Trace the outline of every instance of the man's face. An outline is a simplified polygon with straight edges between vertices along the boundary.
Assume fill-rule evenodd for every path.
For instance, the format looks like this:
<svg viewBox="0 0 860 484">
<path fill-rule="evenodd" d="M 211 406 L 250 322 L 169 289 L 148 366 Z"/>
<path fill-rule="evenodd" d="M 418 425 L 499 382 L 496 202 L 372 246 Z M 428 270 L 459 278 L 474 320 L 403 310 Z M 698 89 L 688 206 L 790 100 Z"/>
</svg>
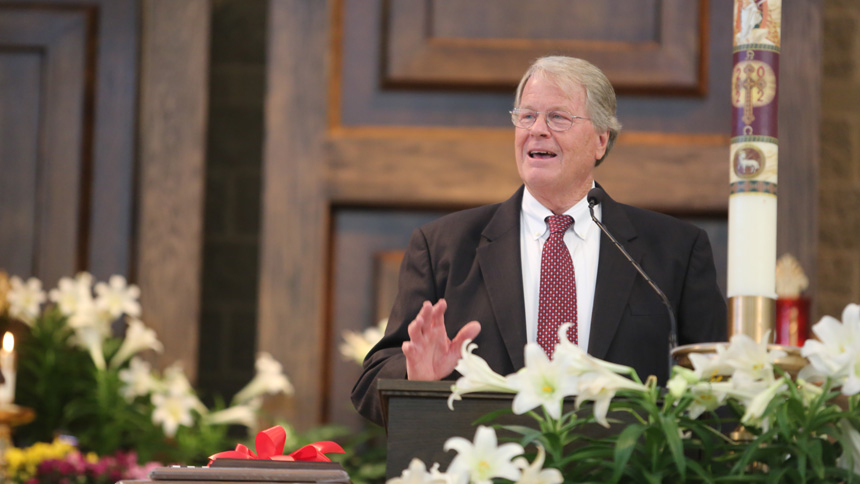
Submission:
<svg viewBox="0 0 860 484">
<path fill-rule="evenodd" d="M 595 162 L 605 154 L 608 138 L 608 130 L 598 134 L 590 120 L 575 119 L 571 128 L 562 132 L 550 130 L 546 123 L 545 114 L 539 114 L 534 125 L 529 129 L 515 128 L 515 156 L 519 175 L 532 194 L 544 203 L 548 201 L 580 200 L 591 187 Z M 523 90 L 518 108 L 529 109 L 542 113 L 554 111 L 565 111 L 573 115 L 587 117 L 585 88 L 580 87 L 572 93 L 567 93 L 553 82 L 539 76 L 533 76 L 527 82 Z"/>
</svg>

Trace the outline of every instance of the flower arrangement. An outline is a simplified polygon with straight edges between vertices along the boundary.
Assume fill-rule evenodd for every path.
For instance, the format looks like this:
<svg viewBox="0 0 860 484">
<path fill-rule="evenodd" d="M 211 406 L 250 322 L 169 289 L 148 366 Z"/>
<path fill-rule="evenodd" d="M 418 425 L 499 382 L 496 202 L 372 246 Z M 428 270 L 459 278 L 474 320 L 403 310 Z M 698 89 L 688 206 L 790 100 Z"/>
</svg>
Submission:
<svg viewBox="0 0 860 484">
<path fill-rule="evenodd" d="M 41 461 L 34 469 L 32 462 L 22 475 L 42 475 L 36 482 L 51 482 L 49 469 L 73 469 L 88 482 L 100 482 L 95 470 L 116 467 L 132 469 L 130 461 L 205 464 L 209 455 L 229 445 L 236 436 L 227 432 L 233 426 L 256 429 L 263 396 L 276 393 L 292 394 L 293 389 L 280 364 L 266 353 L 259 354 L 256 363 L 256 375 L 248 385 L 235 395 L 229 405 L 218 399 L 211 409 L 202 403 L 180 366 L 174 365 L 159 373 L 140 355 L 148 351 L 161 352 L 163 348 L 154 331 L 140 320 L 139 289 L 120 276 L 112 276 L 108 282 L 96 282 L 88 272 L 60 280 L 57 288 L 45 293 L 38 278 L 25 280 L 0 273 L 0 319 L 17 334 L 18 371 L 16 403 L 34 409 L 37 417 L 32 423 L 16 428 L 15 437 L 18 443 L 37 449 L 49 442 L 66 449 L 68 445 L 54 439 L 57 434 L 73 436 L 76 444 L 74 452 Z M 12 449 L 7 457 L 12 462 L 21 449 Z"/>
<path fill-rule="evenodd" d="M 810 362 L 795 378 L 774 364 L 785 352 L 738 334 L 727 344 L 716 345 L 716 355 L 691 354 L 692 368 L 674 367 L 666 389 L 659 389 L 653 376 L 642 382 L 633 369 L 592 358 L 563 337 L 567 330 L 564 326 L 552 361 L 535 343 L 525 346 L 525 368 L 506 377 L 493 372 L 484 360 L 473 354 L 475 344 L 465 343 L 456 370 L 462 375 L 452 387 L 449 408 L 466 393 L 491 391 L 515 394 L 511 409 L 502 411 L 532 416 L 536 424 L 532 427 L 495 425 L 478 427 L 473 442 L 456 436 L 445 442 L 445 449 L 457 452 L 446 472 L 417 460 L 388 484 L 436 483 L 485 484 L 494 481 L 553 484 L 568 482 L 860 482 L 860 306 L 851 303 L 843 312 L 842 321 L 826 316 L 812 329 L 819 340 L 808 340 L 800 352 Z M 598 424 L 618 431 L 607 437 L 591 437 L 582 431 L 585 424 Z M 743 438 L 732 438 L 723 430 L 738 428 Z M 479 424 L 491 424 L 499 411 L 480 419 Z M 575 397 L 572 410 L 565 411 L 564 400 Z M 512 441 L 499 445 L 499 431 Z"/>
<path fill-rule="evenodd" d="M 142 322 L 138 288 L 117 275 L 99 283 L 88 272 L 60 280 L 57 287 L 46 292 L 37 278 L 10 277 L 0 270 L 0 324 L 15 332 L 18 369 L 16 404 L 35 409 L 36 419 L 30 424 L 15 428 L 15 441 L 21 446 L 7 451 L 8 473 L 14 483 L 69 483 L 56 473 L 58 469 L 76 477 L 75 482 L 89 483 L 115 482 L 119 468 L 125 469 L 121 479 L 144 478 L 153 466 L 174 463 L 205 466 L 212 454 L 234 446 L 236 441 L 252 439 L 259 423 L 264 395 L 279 393 L 292 394 L 294 390 L 280 363 L 264 352 L 257 355 L 255 377 L 227 403 L 216 397 L 213 409 L 203 404 L 180 366 L 173 365 L 161 372 L 155 371 L 143 356 L 148 352 L 164 350 L 154 331 Z M 299 434 L 286 422 L 277 422 L 284 430 L 284 448 L 299 449 L 314 442 L 339 440 L 344 453 L 332 457 L 343 465 L 354 484 L 381 482 L 385 472 L 385 451 L 379 440 L 383 430 L 375 425 L 361 432 L 337 425 L 322 425 Z M 344 350 L 360 359 L 380 336 L 371 331 L 347 342 Z M 74 437 L 56 439 L 57 434 Z"/>
<path fill-rule="evenodd" d="M 94 453 L 82 454 L 70 439 L 58 438 L 50 443 L 37 443 L 27 449 L 11 448 L 7 454 L 9 482 L 16 484 L 48 484 L 58 482 L 72 482 L 71 476 L 77 476 L 76 481 L 98 484 L 112 484 L 122 479 L 145 479 L 152 468 L 159 466 L 159 463 L 151 463 L 144 466 L 139 466 L 137 455 L 133 452 L 118 451 L 110 456 L 100 457 Z"/>
</svg>

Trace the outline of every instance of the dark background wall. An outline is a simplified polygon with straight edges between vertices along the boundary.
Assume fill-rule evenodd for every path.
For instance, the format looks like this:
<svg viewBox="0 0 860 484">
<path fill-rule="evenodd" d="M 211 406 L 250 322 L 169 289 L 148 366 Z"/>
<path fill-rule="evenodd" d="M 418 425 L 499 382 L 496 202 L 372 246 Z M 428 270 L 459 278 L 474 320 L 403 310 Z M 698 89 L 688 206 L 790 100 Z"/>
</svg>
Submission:
<svg viewBox="0 0 860 484">
<path fill-rule="evenodd" d="M 210 392 L 231 395 L 253 377 L 255 356 L 260 234 L 260 204 L 265 84 L 266 24 L 268 4 L 267 0 L 213 0 L 212 5 L 212 26 L 207 147 L 200 337 L 199 385 Z"/>
</svg>

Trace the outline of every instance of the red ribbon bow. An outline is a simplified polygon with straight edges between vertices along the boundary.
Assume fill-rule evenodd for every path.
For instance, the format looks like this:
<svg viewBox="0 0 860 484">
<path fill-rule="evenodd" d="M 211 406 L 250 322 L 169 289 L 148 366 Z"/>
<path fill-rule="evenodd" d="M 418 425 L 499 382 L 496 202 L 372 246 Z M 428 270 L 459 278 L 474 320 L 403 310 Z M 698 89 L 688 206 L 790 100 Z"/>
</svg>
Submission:
<svg viewBox="0 0 860 484">
<path fill-rule="evenodd" d="M 326 462 L 330 461 L 325 453 L 344 453 L 343 447 L 332 441 L 321 441 L 306 445 L 286 455 L 283 454 L 286 440 L 286 432 L 282 426 L 274 426 L 258 433 L 255 439 L 256 454 L 244 445 L 238 443 L 235 449 L 221 452 L 211 455 L 209 465 L 216 459 L 221 458 L 248 459 L 263 459 L 285 461 L 319 461 Z"/>
</svg>

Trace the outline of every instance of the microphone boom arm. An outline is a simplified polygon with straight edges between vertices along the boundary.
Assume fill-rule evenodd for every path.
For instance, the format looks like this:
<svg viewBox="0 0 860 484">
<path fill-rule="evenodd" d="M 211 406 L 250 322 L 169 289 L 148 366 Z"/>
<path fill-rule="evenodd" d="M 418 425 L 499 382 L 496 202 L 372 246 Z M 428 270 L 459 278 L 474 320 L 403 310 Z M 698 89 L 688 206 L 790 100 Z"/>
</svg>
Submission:
<svg viewBox="0 0 860 484">
<path fill-rule="evenodd" d="M 599 220 L 595 216 L 593 208 L 598 202 L 595 198 L 589 197 L 588 207 L 592 219 L 601 230 L 619 250 L 657 294 L 666 308 L 668 313 L 670 322 L 669 343 L 668 370 L 671 371 L 673 361 L 672 352 L 677 346 L 677 325 L 675 316 L 670 303 L 666 295 L 651 279 L 642 268 Z"/>
</svg>

